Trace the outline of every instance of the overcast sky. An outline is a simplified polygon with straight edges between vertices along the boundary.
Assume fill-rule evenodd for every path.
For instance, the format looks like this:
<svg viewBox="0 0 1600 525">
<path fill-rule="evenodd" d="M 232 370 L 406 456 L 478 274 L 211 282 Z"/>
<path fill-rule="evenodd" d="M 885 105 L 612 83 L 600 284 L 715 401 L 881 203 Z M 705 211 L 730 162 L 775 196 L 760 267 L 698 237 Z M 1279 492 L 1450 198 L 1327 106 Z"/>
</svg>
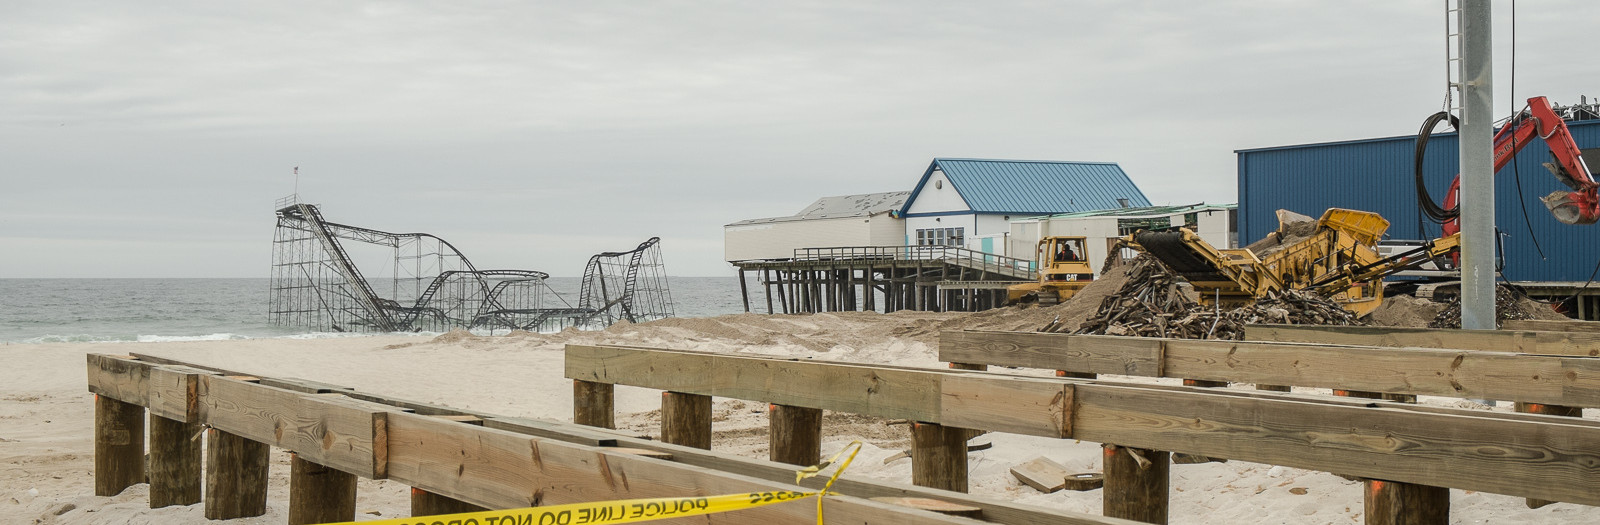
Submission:
<svg viewBox="0 0 1600 525">
<path fill-rule="evenodd" d="M 790 215 L 820 196 L 910 190 L 934 156 L 1118 162 L 1155 204 L 1236 201 L 1235 149 L 1408 134 L 1442 105 L 1445 77 L 1443 1 L 1299 2 L 711 2 L 93 2 L 12 0 L 0 8 L 0 277 L 268 277 L 274 200 L 296 191 L 292 167 L 300 166 L 299 194 L 334 221 L 391 231 L 428 231 L 452 241 L 481 268 L 524 268 L 573 277 L 593 252 L 627 249 L 660 235 L 671 275 L 733 275 L 722 257 L 722 226 L 740 219 Z M 1544 94 L 1563 104 L 1600 93 L 1591 27 L 1600 17 L 1600 1 L 1528 1 L 1517 7 L 1516 94 L 1511 93 L 1511 3 L 1496 2 L 1496 111 L 1509 114 L 1514 99 Z"/>
</svg>

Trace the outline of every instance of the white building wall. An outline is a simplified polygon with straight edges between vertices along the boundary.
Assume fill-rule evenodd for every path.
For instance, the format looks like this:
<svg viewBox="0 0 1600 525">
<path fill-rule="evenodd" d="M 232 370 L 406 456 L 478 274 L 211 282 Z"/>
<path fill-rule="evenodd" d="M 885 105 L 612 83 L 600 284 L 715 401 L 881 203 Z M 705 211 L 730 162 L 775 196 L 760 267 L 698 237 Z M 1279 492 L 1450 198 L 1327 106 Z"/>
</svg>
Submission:
<svg viewBox="0 0 1600 525">
<path fill-rule="evenodd" d="M 869 246 L 901 246 L 905 244 L 905 220 L 891 217 L 886 213 L 881 213 L 871 217 L 869 221 Z"/>
<path fill-rule="evenodd" d="M 971 208 L 945 176 L 942 171 L 935 171 L 930 176 L 928 181 L 915 196 L 911 206 L 907 211 L 908 215 L 912 214 L 960 211 L 967 211 Z"/>
<path fill-rule="evenodd" d="M 791 258 L 796 248 L 859 246 L 873 245 L 872 222 L 898 222 L 885 216 L 871 218 L 858 216 L 844 218 L 814 219 L 725 226 L 725 261 Z M 899 245 L 898 239 L 884 245 Z"/>
</svg>

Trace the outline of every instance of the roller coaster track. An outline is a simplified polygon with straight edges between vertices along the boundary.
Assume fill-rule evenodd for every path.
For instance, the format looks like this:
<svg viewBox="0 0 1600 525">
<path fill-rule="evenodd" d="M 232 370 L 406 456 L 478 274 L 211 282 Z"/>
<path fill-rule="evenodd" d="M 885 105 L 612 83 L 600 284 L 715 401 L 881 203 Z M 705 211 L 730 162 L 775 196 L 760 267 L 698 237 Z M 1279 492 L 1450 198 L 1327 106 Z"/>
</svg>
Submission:
<svg viewBox="0 0 1600 525">
<path fill-rule="evenodd" d="M 354 298 L 368 314 L 368 319 L 374 326 L 383 331 L 395 331 L 395 325 L 382 304 L 384 300 L 375 293 L 368 282 L 351 260 L 348 254 L 336 239 L 314 205 L 301 203 L 279 211 L 289 218 L 298 218 L 307 225 L 307 229 L 315 236 L 331 256 L 333 269 L 352 286 L 356 288 Z"/>
</svg>

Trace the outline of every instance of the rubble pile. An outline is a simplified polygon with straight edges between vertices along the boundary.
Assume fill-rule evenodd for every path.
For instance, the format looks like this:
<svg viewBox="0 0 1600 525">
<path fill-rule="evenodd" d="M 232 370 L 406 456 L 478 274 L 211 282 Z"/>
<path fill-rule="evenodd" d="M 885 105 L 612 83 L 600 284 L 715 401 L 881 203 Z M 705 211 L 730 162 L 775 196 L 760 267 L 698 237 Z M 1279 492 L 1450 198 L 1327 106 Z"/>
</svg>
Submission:
<svg viewBox="0 0 1600 525">
<path fill-rule="evenodd" d="M 1043 327 L 1040 331 L 1065 332 L 1089 334 L 1200 339 L 1242 339 L 1244 325 L 1267 323 L 1281 324 L 1360 325 L 1364 323 L 1337 303 L 1310 292 L 1290 291 L 1275 293 L 1242 307 L 1225 309 L 1204 306 L 1186 296 L 1178 278 L 1152 257 L 1142 254 L 1132 262 L 1122 289 L 1102 299 L 1098 312 L 1076 329 L 1055 323 Z"/>
<path fill-rule="evenodd" d="M 1560 314 L 1556 313 L 1547 306 L 1532 300 L 1520 292 L 1504 285 L 1496 285 L 1496 329 L 1507 320 L 1517 320 L 1566 319 Z M 1461 328 L 1461 301 L 1459 296 L 1450 302 L 1442 312 L 1429 323 L 1429 328 Z"/>
</svg>

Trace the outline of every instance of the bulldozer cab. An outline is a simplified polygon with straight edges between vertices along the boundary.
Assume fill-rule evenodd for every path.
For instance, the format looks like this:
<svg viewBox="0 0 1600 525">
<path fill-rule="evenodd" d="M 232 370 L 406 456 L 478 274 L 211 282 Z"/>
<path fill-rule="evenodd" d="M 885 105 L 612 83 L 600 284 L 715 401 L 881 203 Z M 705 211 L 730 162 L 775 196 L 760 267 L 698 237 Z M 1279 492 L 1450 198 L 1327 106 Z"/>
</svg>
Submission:
<svg viewBox="0 0 1600 525">
<path fill-rule="evenodd" d="M 1037 259 L 1040 265 L 1041 281 L 1089 281 L 1093 279 L 1093 271 L 1088 261 L 1086 237 L 1046 237 L 1039 242 Z"/>
</svg>

